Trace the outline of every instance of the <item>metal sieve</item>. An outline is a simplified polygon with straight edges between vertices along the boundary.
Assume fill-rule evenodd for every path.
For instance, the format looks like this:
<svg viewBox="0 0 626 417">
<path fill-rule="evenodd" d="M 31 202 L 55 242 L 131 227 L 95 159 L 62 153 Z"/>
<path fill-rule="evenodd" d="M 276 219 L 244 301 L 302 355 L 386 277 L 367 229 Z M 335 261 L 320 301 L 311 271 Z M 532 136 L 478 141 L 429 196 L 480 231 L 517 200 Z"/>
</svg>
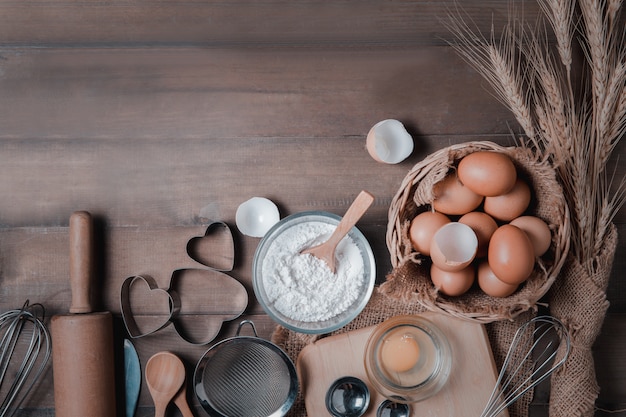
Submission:
<svg viewBox="0 0 626 417">
<path fill-rule="evenodd" d="M 295 401 L 298 390 L 298 382 L 295 367 L 290 358 L 276 345 L 258 337 L 254 323 L 245 319 L 239 325 L 235 337 L 221 341 L 206 351 L 199 361 L 194 372 L 194 390 L 201 405 L 210 416 L 223 417 L 272 417 L 285 416 Z M 255 336 L 239 336 L 240 330 L 245 324 L 250 324 Z"/>
</svg>

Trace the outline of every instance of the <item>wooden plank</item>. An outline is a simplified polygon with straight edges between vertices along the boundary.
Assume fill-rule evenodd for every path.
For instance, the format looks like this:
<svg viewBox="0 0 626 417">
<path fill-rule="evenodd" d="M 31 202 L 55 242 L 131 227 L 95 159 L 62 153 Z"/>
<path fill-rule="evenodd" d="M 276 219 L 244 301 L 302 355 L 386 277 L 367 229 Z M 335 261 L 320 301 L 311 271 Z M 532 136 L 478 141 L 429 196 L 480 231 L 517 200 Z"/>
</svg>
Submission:
<svg viewBox="0 0 626 417">
<path fill-rule="evenodd" d="M 93 297 L 98 310 L 108 310 L 120 316 L 120 293 L 123 281 L 138 275 L 153 277 L 159 289 L 170 289 L 174 270 L 207 268 L 203 265 L 190 258 L 185 251 L 187 240 L 204 234 L 205 226 L 198 226 L 150 228 L 126 227 L 106 229 L 98 228 L 96 240 L 96 271 L 93 279 L 96 293 Z M 67 312 L 71 298 L 69 282 L 69 240 L 67 227 L 50 228 L 30 228 L 0 229 L 0 252 L 2 256 L 2 276 L 0 282 L 0 298 L 5 309 L 20 307 L 27 299 L 44 304 L 50 314 Z M 243 237 L 233 226 L 236 243 L 236 267 L 226 274 L 240 282 L 248 292 L 248 304 L 247 313 L 258 314 L 264 312 L 255 300 L 252 285 L 252 259 L 259 239 Z M 370 241 L 377 260 L 377 274 L 379 282 L 383 282 L 385 274 L 391 270 L 390 261 L 384 243 L 379 237 L 384 235 L 385 225 L 366 222 L 358 225 Z M 195 310 L 189 312 L 186 303 L 180 312 L 192 314 L 208 313 L 212 307 L 207 307 L 203 310 L 196 305 Z M 148 312 L 157 316 L 162 311 L 155 305 Z M 200 294 L 205 288 L 194 280 L 194 286 Z M 185 303 L 185 294 L 180 293 L 181 303 Z M 139 302 L 140 306 L 147 308 L 145 302 Z"/>
<path fill-rule="evenodd" d="M 391 117 L 404 121 L 415 135 L 492 134 L 508 134 L 516 125 L 514 118 L 487 90 L 480 76 L 470 68 L 449 48 L 440 47 L 360 48 L 332 48 L 259 49 L 143 48 L 0 49 L 0 138 L 138 139 L 143 138 L 178 140 L 189 139 L 284 137 L 304 138 L 365 136 L 371 126 L 380 120 Z"/>
<path fill-rule="evenodd" d="M 364 217 L 379 224 L 385 223 L 389 204 L 407 171 L 438 144 L 444 145 L 478 138 L 472 136 L 431 138 L 417 138 L 415 154 L 399 165 L 378 164 L 366 153 L 363 136 L 344 138 L 293 138 L 174 140 L 0 140 L 0 194 L 12 197 L 0 200 L 1 223 L 7 226 L 61 226 L 66 224 L 72 211 L 83 208 L 102 217 L 108 226 L 134 226 L 155 227 L 198 224 L 202 219 L 223 220 L 234 224 L 236 206 L 254 195 L 269 197 L 278 205 L 282 216 L 305 210 L 329 210 L 341 214 L 361 189 L 366 189 L 375 195 L 376 201 Z M 507 141 L 503 136 L 488 136 L 490 140 Z"/>
<path fill-rule="evenodd" d="M 235 228 L 235 212 L 240 203 L 255 195 L 268 197 L 278 204 L 281 216 L 308 210 L 326 210 L 342 215 L 361 188 L 376 195 L 376 201 L 362 220 L 363 230 L 370 241 L 380 262 L 378 273 L 380 280 L 390 270 L 385 242 L 388 209 L 392 198 L 409 168 L 444 138 L 429 138 L 428 142 L 418 142 L 419 150 L 405 163 L 393 166 L 378 164 L 372 160 L 363 148 L 363 138 L 353 137 L 338 140 L 329 138 L 291 139 L 236 139 L 171 141 L 165 140 L 82 140 L 0 141 L 0 193 L 9 197 L 0 200 L 1 222 L 8 228 L 3 232 L 6 249 L 2 251 L 7 263 L 4 268 L 15 276 L 29 275 L 28 268 L 42 271 L 41 279 L 44 283 L 54 275 L 65 276 L 65 265 L 54 254 L 65 253 L 67 248 L 54 228 L 66 225 L 71 212 L 78 209 L 87 209 L 97 216 L 106 243 L 120 245 L 121 250 L 111 251 L 105 263 L 120 280 L 132 274 L 145 273 L 142 266 L 154 261 L 152 270 L 161 271 L 160 263 L 163 258 L 172 266 L 185 267 L 189 262 L 183 246 L 186 239 L 202 233 L 202 225 L 209 220 L 225 221 L 230 224 L 236 238 L 238 267 L 247 277 L 257 239 L 244 237 Z M 622 280 L 625 259 L 617 255 L 608 291 L 613 313 L 626 311 L 626 297 Z M 167 250 L 177 250 L 174 261 L 160 252 L 149 253 L 155 240 Z M 623 210 L 618 220 L 619 233 L 624 234 Z M 16 294 L 22 293 L 28 282 L 16 284 Z M 621 240 L 617 253 L 623 253 L 626 244 Z M 455 136 L 447 139 L 463 141 L 472 138 Z M 45 293 L 58 294 L 58 288 L 47 288 Z M 33 246 L 39 240 L 52 242 Z M 180 244 L 167 246 L 174 238 Z M 35 285 L 32 290 L 39 291 L 45 287 Z M 348 168 L 337 172 L 337 164 Z M 42 253 L 53 258 L 36 258 Z M 338 156 L 329 156 L 329 148 Z"/>
<path fill-rule="evenodd" d="M 256 45 L 263 44 L 294 45 L 351 43 L 356 44 L 440 44 L 447 33 L 441 22 L 449 9 L 455 7 L 453 1 L 411 1 L 391 2 L 369 1 L 296 1 L 274 0 L 258 2 L 248 0 L 226 1 L 201 0 L 172 2 L 143 0 L 133 1 L 118 0 L 103 2 L 95 0 L 79 1 L 3 0 L 0 4 L 0 43 L 45 45 L 64 44 L 139 44 L 154 43 L 174 45 L 187 44 L 218 45 Z M 504 22 L 509 4 L 498 1 L 464 1 L 462 6 L 482 30 L 489 31 L 494 20 Z M 534 0 L 517 1 L 531 23 L 535 21 L 539 8 Z"/>
</svg>

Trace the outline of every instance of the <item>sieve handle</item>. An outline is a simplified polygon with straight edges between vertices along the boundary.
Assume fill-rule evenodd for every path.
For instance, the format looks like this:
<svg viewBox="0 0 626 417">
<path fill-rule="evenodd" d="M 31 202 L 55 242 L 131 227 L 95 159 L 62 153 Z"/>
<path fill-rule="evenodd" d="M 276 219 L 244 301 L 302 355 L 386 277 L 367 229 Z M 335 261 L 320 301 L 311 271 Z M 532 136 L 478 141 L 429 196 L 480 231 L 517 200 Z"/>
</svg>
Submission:
<svg viewBox="0 0 626 417">
<path fill-rule="evenodd" d="M 240 334 L 241 329 L 245 324 L 249 324 L 252 328 L 254 335 L 254 337 L 258 337 L 258 336 L 255 325 L 254 324 L 251 320 L 244 320 L 239 323 L 236 333 L 237 338 Z"/>
</svg>

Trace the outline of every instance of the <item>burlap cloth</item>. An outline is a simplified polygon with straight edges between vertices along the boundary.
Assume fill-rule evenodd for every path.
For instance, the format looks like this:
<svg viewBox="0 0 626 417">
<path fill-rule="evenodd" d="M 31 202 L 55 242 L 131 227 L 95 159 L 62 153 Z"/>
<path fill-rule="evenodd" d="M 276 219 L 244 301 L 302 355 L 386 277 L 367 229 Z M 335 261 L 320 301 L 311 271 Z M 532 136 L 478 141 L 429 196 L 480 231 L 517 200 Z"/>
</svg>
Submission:
<svg viewBox="0 0 626 417">
<path fill-rule="evenodd" d="M 551 385 L 550 417 L 565 417 L 594 416 L 594 404 L 599 392 L 592 353 L 592 347 L 600 331 L 609 303 L 605 296 L 617 245 L 617 228 L 612 224 L 603 249 L 597 257 L 583 264 L 571 256 L 561 271 L 559 278 L 553 285 L 548 295 L 551 314 L 560 319 L 569 330 L 572 340 L 572 350 L 564 367 L 552 374 Z"/>
</svg>

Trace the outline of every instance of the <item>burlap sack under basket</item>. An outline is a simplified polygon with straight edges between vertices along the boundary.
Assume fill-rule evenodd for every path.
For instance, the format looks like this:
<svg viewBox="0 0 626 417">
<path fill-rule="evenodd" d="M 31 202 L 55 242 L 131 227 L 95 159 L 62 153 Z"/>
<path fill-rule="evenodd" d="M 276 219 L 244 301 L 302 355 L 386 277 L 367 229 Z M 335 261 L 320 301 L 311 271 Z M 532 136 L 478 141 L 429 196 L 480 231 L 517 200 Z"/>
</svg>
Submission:
<svg viewBox="0 0 626 417">
<path fill-rule="evenodd" d="M 390 207 L 387 235 L 387 244 L 391 256 L 393 268 L 382 285 L 376 288 L 370 301 L 362 313 L 345 327 L 332 334 L 337 334 L 377 324 L 388 318 L 401 314 L 419 314 L 427 309 L 486 324 L 487 331 L 498 369 L 502 364 L 516 329 L 533 316 L 536 303 L 548 290 L 558 274 L 567 253 L 569 238 L 569 214 L 553 169 L 550 165 L 537 159 L 530 150 L 523 148 L 504 148 L 491 142 L 471 142 L 443 149 L 429 156 L 412 168 L 405 178 Z M 408 238 L 408 229 L 411 219 L 421 211 L 429 210 L 432 199 L 432 185 L 442 179 L 462 157 L 477 150 L 492 150 L 506 153 L 513 159 L 520 174 L 526 179 L 533 190 L 534 196 L 530 209 L 531 213 L 545 220 L 552 229 L 553 241 L 545 260 L 539 263 L 533 275 L 517 293 L 505 299 L 496 299 L 482 294 L 476 289 L 461 297 L 447 298 L 436 291 L 430 281 L 426 264 L 411 250 Z M 271 339 L 280 346 L 295 360 L 303 347 L 316 340 L 321 336 L 300 334 L 278 326 Z M 523 397 L 508 410 L 511 417 L 527 417 L 532 394 Z M 289 417 L 302 417 L 306 415 L 302 392 L 290 413 Z"/>
</svg>

